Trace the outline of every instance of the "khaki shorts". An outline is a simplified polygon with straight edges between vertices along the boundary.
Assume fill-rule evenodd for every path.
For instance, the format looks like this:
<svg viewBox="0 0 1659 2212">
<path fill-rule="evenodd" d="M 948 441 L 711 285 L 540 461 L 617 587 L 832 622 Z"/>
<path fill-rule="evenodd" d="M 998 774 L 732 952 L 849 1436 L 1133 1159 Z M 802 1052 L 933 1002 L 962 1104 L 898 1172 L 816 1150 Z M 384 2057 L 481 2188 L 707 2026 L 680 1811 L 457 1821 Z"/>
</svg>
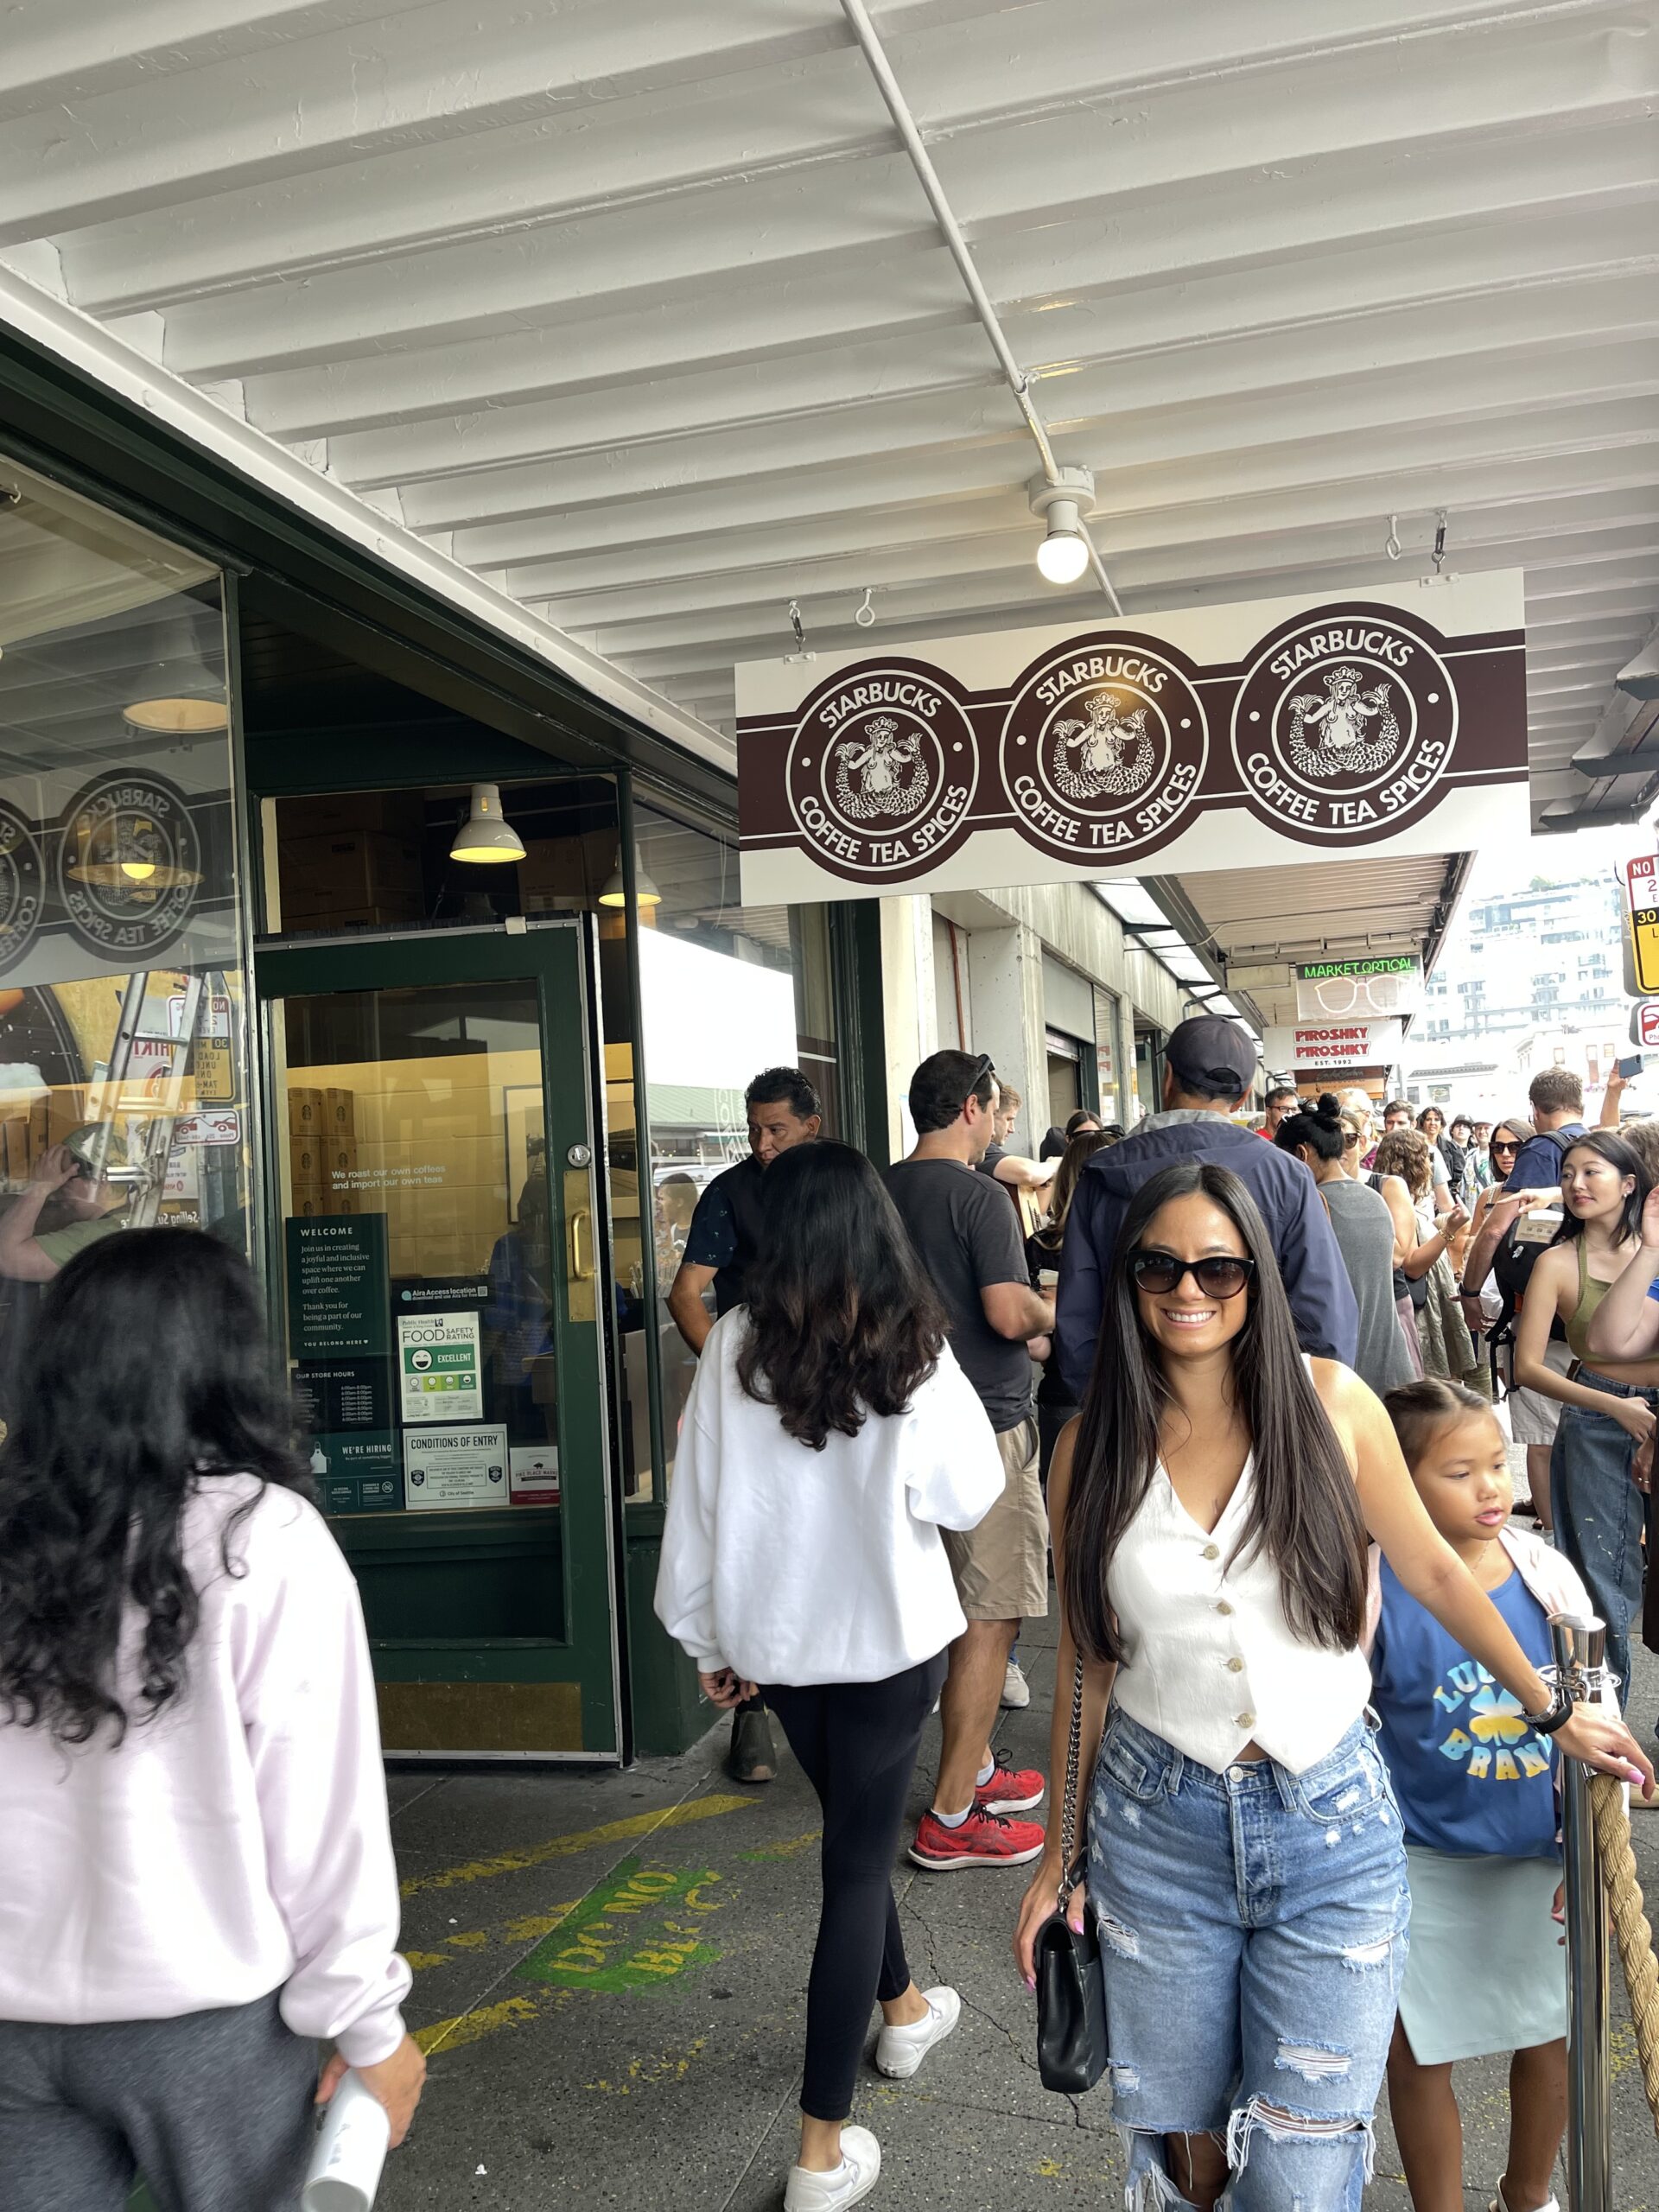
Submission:
<svg viewBox="0 0 1659 2212">
<path fill-rule="evenodd" d="M 1512 1440 L 1520 1446 L 1553 1445 L 1562 1408 L 1561 1401 L 1522 1387 L 1513 1387 L 1507 1400 Z M 1546 1366 L 1564 1377 L 1573 1357 L 1567 1344 L 1553 1338 L 1547 1344 L 1544 1357 Z M 1506 1380 L 1513 1375 L 1513 1348 L 1505 1361 Z"/>
<path fill-rule="evenodd" d="M 982 1522 L 970 1531 L 942 1530 L 963 1612 L 969 1621 L 1005 1621 L 1046 1618 L 1048 1605 L 1048 1522 L 1039 1478 L 1038 1425 L 1033 1417 L 996 1436 L 1005 1474 L 1004 1492 Z"/>
</svg>

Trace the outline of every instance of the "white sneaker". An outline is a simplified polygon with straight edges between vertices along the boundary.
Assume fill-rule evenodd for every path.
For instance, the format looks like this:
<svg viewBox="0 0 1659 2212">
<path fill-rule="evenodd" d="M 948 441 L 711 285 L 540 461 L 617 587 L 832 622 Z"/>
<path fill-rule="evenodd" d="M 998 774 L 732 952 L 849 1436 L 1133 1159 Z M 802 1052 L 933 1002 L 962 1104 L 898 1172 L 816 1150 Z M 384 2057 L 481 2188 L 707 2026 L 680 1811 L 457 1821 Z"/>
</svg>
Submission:
<svg viewBox="0 0 1659 2212">
<path fill-rule="evenodd" d="M 884 2025 L 878 2038 L 874 2056 L 878 2070 L 891 2080 L 906 2080 L 915 2075 L 928 2053 L 957 2026 L 962 2001 L 953 1988 L 942 1986 L 924 1993 L 928 2007 L 928 2018 L 912 2024 L 895 2026 Z"/>
<path fill-rule="evenodd" d="M 1018 1662 L 1011 1661 L 1007 1663 L 1001 1699 L 1001 1706 L 1006 1709 L 1024 1709 L 1029 1706 L 1031 1696 L 1029 1686 Z"/>
<path fill-rule="evenodd" d="M 850 2125 L 843 2126 L 841 2137 L 842 2161 L 836 2170 L 816 2172 L 793 2164 L 790 2170 L 784 2196 L 785 2212 L 839 2212 L 861 2201 L 874 2187 L 880 2171 L 880 2150 L 877 2139 L 867 2128 Z"/>
</svg>

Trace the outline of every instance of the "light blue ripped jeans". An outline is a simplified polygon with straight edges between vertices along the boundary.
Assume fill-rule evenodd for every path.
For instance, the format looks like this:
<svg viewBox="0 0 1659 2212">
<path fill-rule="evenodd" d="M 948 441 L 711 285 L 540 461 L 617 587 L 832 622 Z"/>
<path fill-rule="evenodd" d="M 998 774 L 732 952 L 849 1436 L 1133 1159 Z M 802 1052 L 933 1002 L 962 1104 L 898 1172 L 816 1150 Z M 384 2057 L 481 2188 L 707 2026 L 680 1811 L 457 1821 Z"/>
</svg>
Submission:
<svg viewBox="0 0 1659 2212">
<path fill-rule="evenodd" d="M 1109 1717 L 1096 1766 L 1090 1821 L 1089 1896 L 1099 1925 L 1106 1991 L 1114 2110 L 1129 2150 L 1129 2212 L 1177 2212 L 1187 2204 L 1166 2165 L 1164 2135 L 1210 2133 L 1224 2141 L 1230 2177 L 1221 2203 L 1230 2212 L 1359 2212 L 1373 2158 L 1372 2114 L 1383 2075 L 1406 1953 L 1409 1903 L 1401 1819 L 1368 1726 L 1358 1721 L 1329 1756 L 1299 1776 L 1268 1760 L 1240 1764 L 1217 1776 L 1115 1709 Z"/>
</svg>

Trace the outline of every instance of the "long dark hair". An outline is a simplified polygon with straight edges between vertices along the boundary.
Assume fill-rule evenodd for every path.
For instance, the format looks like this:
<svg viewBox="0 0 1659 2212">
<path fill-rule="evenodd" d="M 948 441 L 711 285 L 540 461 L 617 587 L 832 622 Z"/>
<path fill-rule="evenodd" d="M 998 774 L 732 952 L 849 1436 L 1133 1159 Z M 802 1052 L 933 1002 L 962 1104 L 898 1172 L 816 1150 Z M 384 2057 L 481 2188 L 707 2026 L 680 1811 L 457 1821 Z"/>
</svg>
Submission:
<svg viewBox="0 0 1659 2212">
<path fill-rule="evenodd" d="M 117 1232 L 75 1255 L 46 1292 L 22 1366 L 17 1419 L 0 1453 L 0 1715 L 70 1745 L 88 1742 L 106 1722 L 118 1744 L 131 1721 L 156 1714 L 182 1689 L 200 1603 L 181 1555 L 181 1515 L 189 1496 L 212 1477 L 247 1471 L 267 1484 L 309 1494 L 310 1471 L 294 1445 L 292 1417 L 276 1382 L 257 1286 L 245 1263 L 217 1240 L 193 1230 L 159 1228 Z M 127 1606 L 143 1618 L 132 1709 L 117 1695 L 113 1669 Z M 232 1573 L 229 1538 L 257 1500 L 251 1497 L 225 1522 L 221 1563 Z"/>
<path fill-rule="evenodd" d="M 1268 1231 L 1244 1183 L 1227 1168 L 1185 1161 L 1163 1170 L 1135 1192 L 1116 1240 L 1089 1389 L 1082 1409 L 1065 1524 L 1065 1611 L 1079 1649 L 1092 1662 L 1115 1662 L 1124 1656 L 1108 1589 L 1116 1551 L 1147 1493 L 1160 1455 L 1160 1424 L 1173 1399 L 1158 1349 L 1143 1325 L 1129 1265 L 1156 1213 L 1173 1199 L 1201 1193 L 1232 1219 L 1255 1267 L 1246 1321 L 1231 1344 L 1233 1387 L 1253 1444 L 1254 1482 L 1249 1516 L 1233 1557 L 1241 1560 L 1262 1548 L 1280 1575 L 1286 1619 L 1297 1637 L 1338 1651 L 1357 1645 L 1363 1626 L 1367 1539 L 1351 1469 L 1302 1359 Z"/>
<path fill-rule="evenodd" d="M 1564 1172 L 1567 1153 L 1578 1148 L 1591 1149 L 1613 1166 L 1620 1177 L 1634 1177 L 1633 1187 L 1624 1198 L 1612 1241 L 1618 1247 L 1639 1236 L 1643 1208 L 1651 1184 L 1644 1162 L 1633 1147 L 1610 1129 L 1596 1128 L 1573 1138 L 1561 1155 Z M 1562 1224 L 1552 1242 L 1557 1243 L 1573 1243 L 1582 1236 L 1586 1224 L 1564 1205 Z"/>
<path fill-rule="evenodd" d="M 789 1148 L 765 1171 L 763 1255 L 747 1278 L 749 1329 L 736 1362 L 740 1384 L 749 1396 L 775 1408 L 786 1434 L 820 1451 L 831 1431 L 855 1437 L 869 1412 L 883 1417 L 907 1411 L 912 1393 L 935 1371 L 945 1338 L 945 1311 L 922 1269 L 898 1210 L 870 1162 L 849 1145 L 822 1140 Z"/>
<path fill-rule="evenodd" d="M 1058 1255 L 1062 1247 L 1066 1221 L 1083 1170 L 1095 1153 L 1108 1147 L 1111 1141 L 1102 1128 L 1082 1132 L 1069 1139 L 1052 1181 L 1049 1222 L 1033 1232 L 1033 1243 Z"/>
</svg>

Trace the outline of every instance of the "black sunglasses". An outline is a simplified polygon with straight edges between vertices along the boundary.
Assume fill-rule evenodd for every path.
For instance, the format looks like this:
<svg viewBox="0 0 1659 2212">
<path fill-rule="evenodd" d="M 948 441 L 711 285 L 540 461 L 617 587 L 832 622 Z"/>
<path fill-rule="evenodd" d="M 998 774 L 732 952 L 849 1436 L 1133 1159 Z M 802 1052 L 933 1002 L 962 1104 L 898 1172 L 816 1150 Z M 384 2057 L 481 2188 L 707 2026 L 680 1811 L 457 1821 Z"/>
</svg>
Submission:
<svg viewBox="0 0 1659 2212">
<path fill-rule="evenodd" d="M 969 1100 L 976 1098 L 979 1084 L 988 1075 L 995 1076 L 994 1064 L 991 1055 L 981 1055 L 972 1073 L 963 1103 L 965 1106 Z"/>
<path fill-rule="evenodd" d="M 1137 1289 L 1159 1296 L 1173 1291 L 1188 1272 L 1205 1295 L 1225 1299 L 1239 1294 L 1248 1285 L 1255 1273 L 1255 1262 L 1249 1259 L 1227 1255 L 1207 1256 L 1195 1261 L 1182 1261 L 1171 1255 L 1155 1251 L 1136 1252 L 1130 1260 L 1130 1274 Z"/>
<path fill-rule="evenodd" d="M 1490 1148 L 1494 1152 L 1517 1152 L 1521 1148 L 1518 1141 L 1494 1139 Z"/>
</svg>

